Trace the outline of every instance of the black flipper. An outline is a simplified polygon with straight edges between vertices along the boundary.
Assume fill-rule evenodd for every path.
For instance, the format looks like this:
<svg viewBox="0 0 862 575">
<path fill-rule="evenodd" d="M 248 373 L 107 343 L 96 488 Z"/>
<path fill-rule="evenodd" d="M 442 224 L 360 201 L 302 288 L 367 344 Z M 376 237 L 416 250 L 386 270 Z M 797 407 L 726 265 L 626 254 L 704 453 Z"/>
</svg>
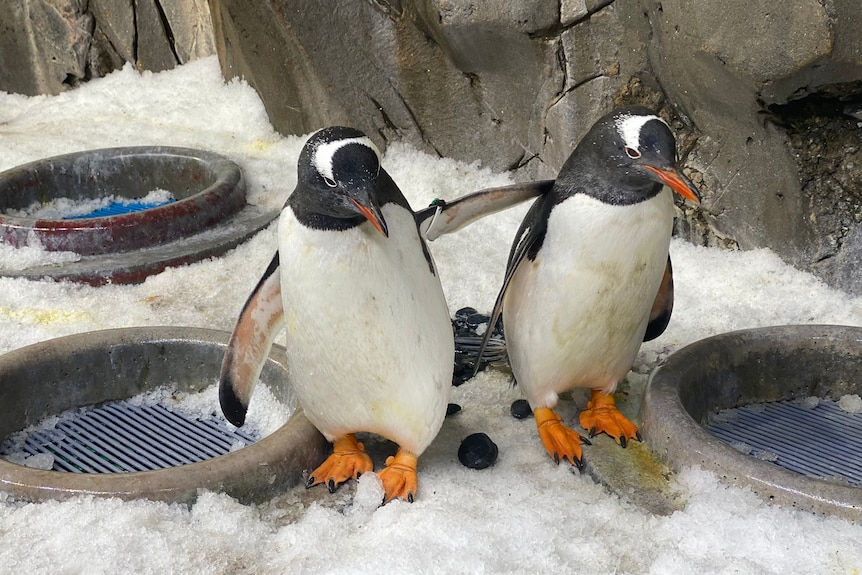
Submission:
<svg viewBox="0 0 862 575">
<path fill-rule="evenodd" d="M 649 321 L 643 340 L 645 342 L 650 341 L 660 336 L 665 330 L 670 320 L 672 312 L 674 300 L 674 295 L 673 274 L 670 256 L 668 256 L 666 267 L 663 278 L 651 309 Z"/>
<path fill-rule="evenodd" d="M 504 297 L 511 280 L 521 263 L 526 259 L 531 261 L 535 259 L 537 253 L 543 242 L 547 229 L 548 216 L 555 200 L 548 194 L 544 194 L 535 202 L 526 215 L 519 228 L 516 236 L 516 240 L 510 252 L 504 281 L 496 299 L 492 313 L 475 361 L 473 376 L 479 371 L 482 356 L 486 348 L 494 327 L 502 312 L 502 306 Z"/>
</svg>

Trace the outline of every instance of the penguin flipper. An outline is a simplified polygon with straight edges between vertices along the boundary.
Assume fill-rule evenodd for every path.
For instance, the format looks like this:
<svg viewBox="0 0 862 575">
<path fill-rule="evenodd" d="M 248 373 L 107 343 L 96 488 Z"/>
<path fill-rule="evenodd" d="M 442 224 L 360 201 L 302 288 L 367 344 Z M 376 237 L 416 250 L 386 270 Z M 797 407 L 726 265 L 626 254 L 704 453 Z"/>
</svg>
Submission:
<svg viewBox="0 0 862 575">
<path fill-rule="evenodd" d="M 518 230 L 517 239 L 510 252 L 507 268 L 502 286 L 495 301 L 486 332 L 483 337 L 475 362 L 473 376 L 477 374 L 481 364 L 481 360 L 495 326 L 502 312 L 502 306 L 505 294 L 513 276 L 525 258 L 532 258 L 544 239 L 547 222 L 546 212 L 550 210 L 552 205 L 548 195 L 542 195 L 531 207 Z"/>
<path fill-rule="evenodd" d="M 645 342 L 650 341 L 662 335 L 670 321 L 673 307 L 674 295 L 673 274 L 670 256 L 668 256 L 666 267 L 661 283 L 650 312 L 649 321 L 643 340 Z"/>
<path fill-rule="evenodd" d="M 479 219 L 547 193 L 553 186 L 555 180 L 541 180 L 543 181 L 528 182 L 499 187 L 488 188 L 462 196 L 452 201 L 436 200 L 427 208 L 416 212 L 416 220 L 422 234 L 427 240 L 433 241 L 443 235 L 457 231 Z"/>
<path fill-rule="evenodd" d="M 251 396 L 275 338 L 284 325 L 284 316 L 281 292 L 279 266 L 279 256 L 277 251 L 265 272 L 244 305 L 230 338 L 222 363 L 219 381 L 219 398 L 222 411 L 228 421 L 237 426 L 243 425 Z"/>
</svg>

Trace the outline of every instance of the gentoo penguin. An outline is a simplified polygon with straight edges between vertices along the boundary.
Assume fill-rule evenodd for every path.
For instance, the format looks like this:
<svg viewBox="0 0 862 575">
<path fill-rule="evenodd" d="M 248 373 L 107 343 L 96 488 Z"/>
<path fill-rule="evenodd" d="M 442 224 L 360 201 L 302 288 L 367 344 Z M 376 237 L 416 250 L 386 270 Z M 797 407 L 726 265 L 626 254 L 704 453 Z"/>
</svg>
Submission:
<svg viewBox="0 0 862 575">
<path fill-rule="evenodd" d="M 625 447 L 627 440 L 640 437 L 639 429 L 618 411 L 612 393 L 630 369 L 642 341 L 659 336 L 669 321 L 673 298 L 669 249 L 674 213 L 672 194 L 666 185 L 690 201 L 700 202 L 698 190 L 676 169 L 676 143 L 668 125 L 651 110 L 641 107 L 630 107 L 610 113 L 593 126 L 566 161 L 550 192 L 536 199 L 517 232 L 490 324 L 494 325 L 501 312 L 509 358 L 514 377 L 532 407 L 542 444 L 555 460 L 566 459 L 581 468 L 583 437 L 562 423 L 560 416 L 553 411 L 560 393 L 576 388 L 591 388 L 591 399 L 580 415 L 580 425 L 592 435 L 605 432 Z"/>
<path fill-rule="evenodd" d="M 454 363 L 454 346 L 451 322 L 436 268 L 420 232 L 433 238 L 456 230 L 481 217 L 539 195 L 550 187 L 548 182 L 484 190 L 448 203 L 441 200 L 414 214 L 398 187 L 380 165 L 379 151 L 368 137 L 352 128 L 330 127 L 312 134 L 299 157 L 297 186 L 285 205 L 278 223 L 278 252 L 248 299 L 235 326 L 223 362 L 220 380 L 220 404 L 228 421 L 242 426 L 253 389 L 275 337 L 286 327 L 286 349 L 290 382 L 307 417 L 333 445 L 333 454 L 309 475 L 308 486 L 325 483 L 331 491 L 348 479 L 372 470 L 372 463 L 354 433 L 371 432 L 392 440 L 400 447 L 381 472 L 386 501 L 396 497 L 412 501 L 417 490 L 416 461 L 440 429 L 446 410 Z"/>
<path fill-rule="evenodd" d="M 433 260 L 420 233 L 415 215 L 396 184 L 381 167 L 378 149 L 364 133 L 348 127 L 328 127 L 311 135 L 300 153 L 297 184 L 278 220 L 278 253 L 252 297 L 252 309 L 242 314 L 235 331 L 259 330 L 241 339 L 224 360 L 219 396 L 224 414 L 233 424 L 242 425 L 258 367 L 261 345 L 268 351 L 280 322 L 285 324 L 289 379 L 307 419 L 333 444 L 333 453 L 311 474 L 307 486 L 325 483 L 331 491 L 350 478 L 372 470 L 374 465 L 354 433 L 370 432 L 394 441 L 400 447 L 380 473 L 386 501 L 396 497 L 412 501 L 417 490 L 416 461 L 438 433 L 445 415 L 453 368 L 454 343 L 448 309 Z M 241 357 L 244 346 L 252 346 L 248 358 Z"/>
</svg>

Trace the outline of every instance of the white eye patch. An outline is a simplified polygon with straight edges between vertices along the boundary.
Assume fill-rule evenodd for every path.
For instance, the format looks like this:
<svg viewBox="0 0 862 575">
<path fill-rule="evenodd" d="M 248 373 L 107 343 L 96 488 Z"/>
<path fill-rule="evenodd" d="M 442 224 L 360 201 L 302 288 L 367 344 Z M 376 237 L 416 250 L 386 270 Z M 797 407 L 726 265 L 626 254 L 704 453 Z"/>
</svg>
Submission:
<svg viewBox="0 0 862 575">
<path fill-rule="evenodd" d="M 363 136 L 364 137 L 340 139 L 330 142 L 325 142 L 318 145 L 313 154 L 312 162 L 317 171 L 326 179 L 331 180 L 335 180 L 333 172 L 333 160 L 334 156 L 338 150 L 345 146 L 353 144 L 363 145 L 369 148 L 374 152 L 378 159 L 379 165 L 381 156 L 379 151 L 370 138 Z"/>
<path fill-rule="evenodd" d="M 657 120 L 667 125 L 660 117 L 653 115 L 638 115 L 626 114 L 618 117 L 615 122 L 615 126 L 623 141 L 625 147 L 630 149 L 637 153 L 637 158 L 640 154 L 639 141 L 642 127 L 648 122 L 652 120 Z"/>
</svg>

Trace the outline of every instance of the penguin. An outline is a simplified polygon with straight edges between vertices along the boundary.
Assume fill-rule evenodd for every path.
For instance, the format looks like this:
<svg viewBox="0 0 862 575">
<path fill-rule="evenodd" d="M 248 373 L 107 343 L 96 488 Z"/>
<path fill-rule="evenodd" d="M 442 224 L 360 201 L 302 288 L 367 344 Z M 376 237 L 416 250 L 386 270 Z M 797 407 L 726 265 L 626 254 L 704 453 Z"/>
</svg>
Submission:
<svg viewBox="0 0 862 575">
<path fill-rule="evenodd" d="M 417 460 L 438 433 L 446 413 L 454 365 L 454 339 L 448 308 L 433 259 L 422 234 L 437 236 L 454 231 L 481 217 L 548 191 L 549 182 L 483 190 L 449 203 L 439 200 L 415 214 L 398 187 L 382 167 L 379 150 L 364 133 L 349 127 L 328 127 L 310 135 L 299 156 L 297 185 L 285 204 L 278 220 L 278 250 L 243 307 L 227 346 L 220 373 L 219 402 L 226 419 L 236 426 L 243 425 L 255 384 L 276 336 L 284 330 L 290 383 L 307 418 L 333 446 L 332 454 L 308 476 L 307 487 L 325 483 L 331 493 L 344 482 L 373 470 L 373 463 L 355 433 L 369 432 L 396 442 L 398 449 L 379 474 L 384 490 L 384 503 L 396 498 L 413 502 L 417 489 Z"/>
<path fill-rule="evenodd" d="M 669 250 L 674 214 L 672 190 L 694 203 L 700 203 L 699 191 L 676 167 L 676 141 L 668 125 L 649 108 L 629 107 L 613 111 L 596 122 L 570 155 L 549 192 L 540 196 L 531 206 L 518 230 L 509 255 L 504 280 L 495 303 L 489 325 L 494 325 L 501 313 L 512 374 L 531 405 L 542 444 L 555 462 L 564 459 L 582 469 L 582 444 L 590 441 L 565 425 L 554 409 L 561 393 L 576 388 L 591 388 L 591 398 L 578 420 L 591 437 L 605 432 L 624 447 L 630 439 L 642 439 L 638 428 L 616 408 L 613 392 L 632 366 L 642 341 L 658 337 L 668 324 L 673 306 L 673 282 Z"/>
</svg>

